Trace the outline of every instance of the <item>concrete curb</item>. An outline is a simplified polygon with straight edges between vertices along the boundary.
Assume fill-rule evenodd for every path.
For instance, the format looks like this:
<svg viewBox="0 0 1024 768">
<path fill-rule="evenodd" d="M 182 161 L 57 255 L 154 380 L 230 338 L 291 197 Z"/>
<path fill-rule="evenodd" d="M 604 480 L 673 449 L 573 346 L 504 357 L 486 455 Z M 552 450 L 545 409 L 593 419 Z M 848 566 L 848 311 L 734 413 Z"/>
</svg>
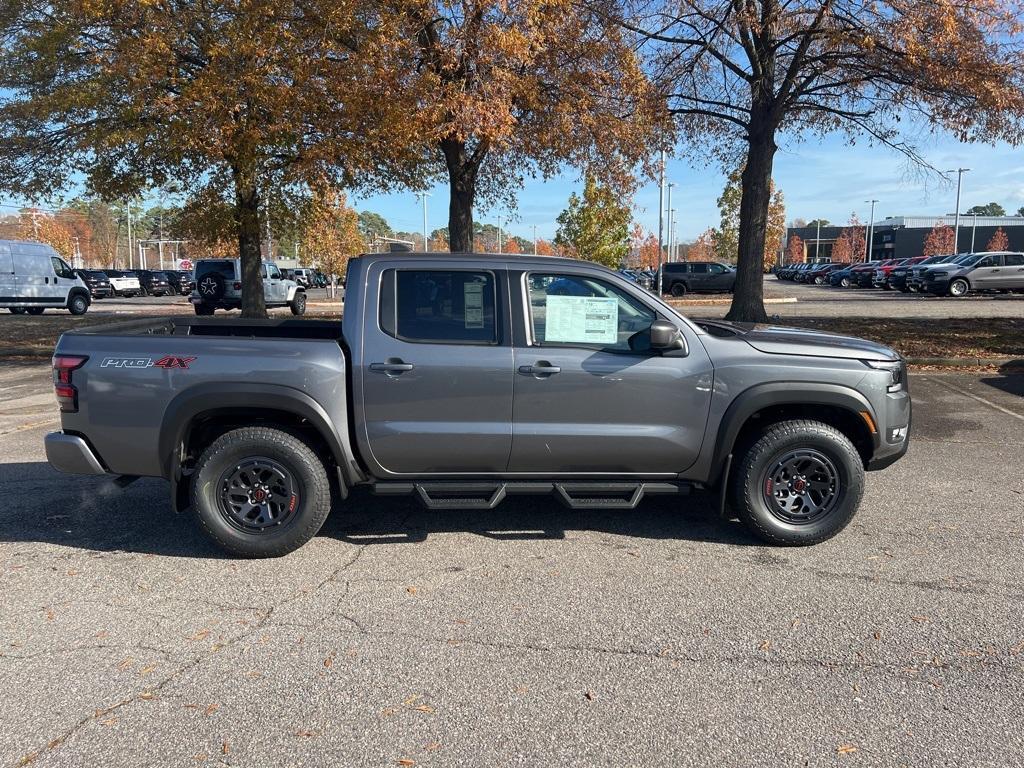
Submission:
<svg viewBox="0 0 1024 768">
<path fill-rule="evenodd" d="M 684 308 L 690 306 L 724 306 L 731 305 L 733 299 L 689 299 L 665 298 L 666 302 L 673 306 Z M 796 297 L 783 297 L 781 298 L 767 298 L 763 300 L 763 304 L 791 304 L 799 302 Z"/>
<path fill-rule="evenodd" d="M 951 367 L 1005 366 L 1016 363 L 1016 367 L 1024 368 L 1024 359 L 1016 357 L 982 358 L 959 357 L 953 358 L 931 357 L 910 357 L 905 359 L 909 365 Z"/>
<path fill-rule="evenodd" d="M 53 347 L 33 346 L 27 346 L 23 347 L 4 347 L 0 348 L 0 358 L 11 357 L 31 357 L 50 358 L 54 352 Z"/>
</svg>

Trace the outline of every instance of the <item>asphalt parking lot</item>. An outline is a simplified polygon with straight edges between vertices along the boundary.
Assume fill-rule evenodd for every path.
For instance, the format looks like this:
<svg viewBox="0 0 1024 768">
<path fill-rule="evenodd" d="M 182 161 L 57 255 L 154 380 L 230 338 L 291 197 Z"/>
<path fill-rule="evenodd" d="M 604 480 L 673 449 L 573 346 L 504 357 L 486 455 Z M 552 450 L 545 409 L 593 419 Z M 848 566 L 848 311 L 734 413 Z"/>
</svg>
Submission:
<svg viewBox="0 0 1024 768">
<path fill-rule="evenodd" d="M 907 458 L 870 478 L 863 507 L 849 529 L 830 542 L 808 549 L 770 549 L 714 516 L 710 497 L 650 501 L 634 512 L 573 513 L 546 499 L 513 499 L 494 512 L 427 512 L 411 501 L 355 496 L 332 516 L 319 537 L 285 559 L 250 562 L 223 558 L 197 534 L 188 518 L 172 515 L 164 482 L 144 479 L 121 491 L 107 479 L 62 476 L 45 465 L 41 438 L 58 424 L 46 365 L 0 364 L 0 569 L 4 587 L 0 594 L 0 765 L 406 765 L 1019 765 L 1024 751 L 1024 631 L 1021 556 L 1024 551 L 1024 376 L 937 374 L 911 376 L 915 407 L 913 439 Z"/>
</svg>

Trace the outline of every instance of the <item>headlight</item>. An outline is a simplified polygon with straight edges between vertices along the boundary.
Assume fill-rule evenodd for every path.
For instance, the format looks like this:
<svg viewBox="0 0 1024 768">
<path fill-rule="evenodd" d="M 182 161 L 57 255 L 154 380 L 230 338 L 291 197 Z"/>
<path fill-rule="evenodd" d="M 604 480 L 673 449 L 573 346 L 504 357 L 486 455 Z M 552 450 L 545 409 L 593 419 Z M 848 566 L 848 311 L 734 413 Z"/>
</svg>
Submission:
<svg viewBox="0 0 1024 768">
<path fill-rule="evenodd" d="M 902 360 L 892 361 L 881 361 L 865 360 L 864 363 L 868 366 L 876 370 L 889 371 L 891 378 L 890 382 L 887 386 L 887 392 L 892 393 L 900 391 L 905 387 L 905 366 Z"/>
</svg>

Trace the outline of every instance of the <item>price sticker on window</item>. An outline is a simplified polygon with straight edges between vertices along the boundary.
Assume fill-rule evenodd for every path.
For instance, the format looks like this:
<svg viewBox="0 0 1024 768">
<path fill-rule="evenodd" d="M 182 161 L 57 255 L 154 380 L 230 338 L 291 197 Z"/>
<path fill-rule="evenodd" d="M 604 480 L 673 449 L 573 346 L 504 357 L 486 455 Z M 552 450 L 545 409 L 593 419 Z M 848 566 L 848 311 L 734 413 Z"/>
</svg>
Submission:
<svg viewBox="0 0 1024 768">
<path fill-rule="evenodd" d="M 615 344 L 618 340 L 618 301 L 614 298 L 580 297 L 548 295 L 546 303 L 546 317 L 544 341 L 595 344 Z"/>
</svg>

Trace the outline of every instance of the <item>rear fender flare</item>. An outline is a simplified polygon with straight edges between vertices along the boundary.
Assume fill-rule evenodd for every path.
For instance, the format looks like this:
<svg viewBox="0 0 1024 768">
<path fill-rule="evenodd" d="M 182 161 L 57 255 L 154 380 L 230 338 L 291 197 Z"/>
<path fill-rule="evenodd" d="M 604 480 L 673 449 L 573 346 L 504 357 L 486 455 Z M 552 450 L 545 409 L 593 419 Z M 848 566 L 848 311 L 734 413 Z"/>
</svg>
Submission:
<svg viewBox="0 0 1024 768">
<path fill-rule="evenodd" d="M 270 410 L 288 413 L 306 419 L 325 441 L 338 467 L 339 490 L 344 498 L 348 486 L 362 478 L 348 443 L 347 423 L 336 426 L 321 405 L 304 392 L 283 385 L 225 382 L 197 385 L 181 393 L 170 402 L 163 416 L 158 442 L 163 474 L 172 484 L 172 499 L 176 498 L 178 482 L 181 478 L 180 459 L 180 447 L 187 438 L 197 417 L 222 410 L 236 410 L 241 406 L 255 411 Z"/>
</svg>

